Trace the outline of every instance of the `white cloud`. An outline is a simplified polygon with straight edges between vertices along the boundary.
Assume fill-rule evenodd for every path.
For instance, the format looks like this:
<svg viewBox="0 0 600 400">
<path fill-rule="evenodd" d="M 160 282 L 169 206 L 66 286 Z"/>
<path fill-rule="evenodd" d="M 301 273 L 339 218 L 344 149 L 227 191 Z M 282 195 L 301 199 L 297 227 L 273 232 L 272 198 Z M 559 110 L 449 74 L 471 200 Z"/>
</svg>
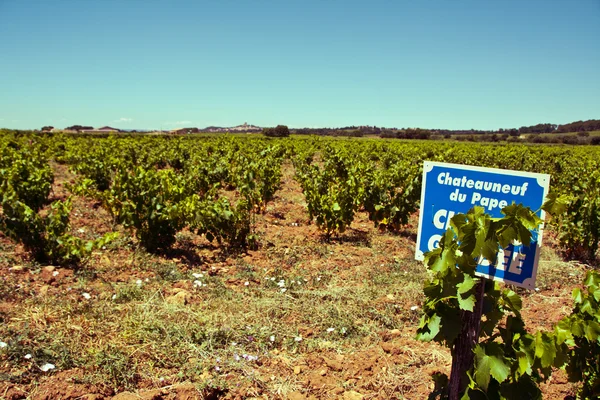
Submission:
<svg viewBox="0 0 600 400">
<path fill-rule="evenodd" d="M 192 121 L 186 120 L 180 120 L 182 121 L 169 122 L 165 122 L 164 125 L 187 125 L 192 124 Z"/>
<path fill-rule="evenodd" d="M 113 122 L 117 122 L 128 123 L 133 121 L 133 119 L 131 118 L 122 117 L 118 119 L 113 121 Z"/>
</svg>

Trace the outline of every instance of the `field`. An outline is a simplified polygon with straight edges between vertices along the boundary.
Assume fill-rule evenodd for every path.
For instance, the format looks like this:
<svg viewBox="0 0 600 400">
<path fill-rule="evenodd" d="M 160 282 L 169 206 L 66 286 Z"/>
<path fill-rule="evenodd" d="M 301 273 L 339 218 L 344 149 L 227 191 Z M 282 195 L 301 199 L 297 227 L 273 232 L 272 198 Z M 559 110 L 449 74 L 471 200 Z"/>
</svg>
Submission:
<svg viewBox="0 0 600 400">
<path fill-rule="evenodd" d="M 422 262 L 414 261 L 422 159 L 551 173 L 551 189 L 571 196 L 569 206 L 588 211 L 599 190 L 598 165 L 600 150 L 588 147 L 459 144 L 376 140 L 272 139 L 241 137 L 175 138 L 93 138 L 59 135 L 48 137 L 3 134 L 0 138 L 3 152 L 2 172 L 20 168 L 20 173 L 3 172 L 4 182 L 15 181 L 12 190 L 3 185 L 3 216 L 17 200 L 41 198 L 24 226 L 42 231 L 48 245 L 41 249 L 5 230 L 0 235 L 0 373 L 0 398 L 11 399 L 190 399 L 194 398 L 337 399 L 422 399 L 433 390 L 432 373 L 449 373 L 452 358 L 446 347 L 415 340 L 424 302 L 423 283 L 429 274 Z M 523 315 L 528 331 L 549 330 L 574 307 L 570 292 L 581 285 L 587 269 L 597 268 L 597 232 L 582 213 L 569 219 L 553 219 L 546 232 L 535 291 L 515 290 L 523 298 Z M 576 394 L 577 384 L 569 383 L 565 371 L 557 370 L 541 387 L 545 399 L 562 399 Z M 36 185 L 23 185 L 23 170 Z"/>
</svg>

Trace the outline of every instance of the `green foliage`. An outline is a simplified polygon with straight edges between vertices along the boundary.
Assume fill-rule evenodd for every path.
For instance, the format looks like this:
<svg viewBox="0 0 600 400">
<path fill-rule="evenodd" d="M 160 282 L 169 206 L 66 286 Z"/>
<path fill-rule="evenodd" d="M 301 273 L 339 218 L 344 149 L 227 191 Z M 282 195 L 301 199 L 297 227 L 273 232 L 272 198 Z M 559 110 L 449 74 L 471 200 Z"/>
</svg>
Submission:
<svg viewBox="0 0 600 400">
<path fill-rule="evenodd" d="M 234 208 L 226 198 L 220 198 L 216 200 L 208 199 L 203 200 L 196 196 L 186 200 L 185 204 L 182 206 L 182 210 L 189 220 L 189 226 L 200 234 L 203 234 L 211 242 L 215 240 L 219 243 L 226 242 L 231 246 L 236 247 L 256 246 L 256 236 L 252 234 L 251 219 L 251 209 L 249 204 L 245 201 L 240 201 Z"/>
<path fill-rule="evenodd" d="M 262 133 L 266 136 L 271 137 L 288 137 L 290 134 L 288 127 L 284 125 L 278 125 L 274 128 L 265 128 Z"/>
<path fill-rule="evenodd" d="M 318 226 L 329 236 L 334 233 L 343 233 L 352 222 L 356 213 L 365 210 L 376 227 L 397 231 L 408 223 L 409 216 L 418 209 L 421 186 L 421 166 L 408 158 L 402 158 L 398 155 L 378 146 L 358 153 L 352 145 L 344 146 L 334 146 L 327 144 L 323 150 L 324 165 L 322 167 L 313 161 L 313 154 L 300 152 L 294 160 L 296 176 L 302 187 L 306 200 L 310 217 L 315 219 Z"/>
<path fill-rule="evenodd" d="M 600 275 L 595 271 L 589 271 L 585 279 L 585 290 L 576 288 L 573 292 L 574 307 L 570 315 L 562 319 L 556 328 L 557 340 L 569 346 L 569 359 L 567 370 L 570 380 L 574 382 L 584 382 L 578 394 L 579 399 L 599 398 L 600 394 L 600 284 Z"/>
<path fill-rule="evenodd" d="M 139 166 L 131 170 L 123 167 L 116 172 L 112 186 L 102 194 L 103 202 L 117 222 L 127 227 L 135 228 L 135 233 L 142 246 L 151 251 L 169 248 L 175 241 L 175 234 L 185 226 L 185 220 L 179 211 L 179 203 L 196 192 L 198 181 L 190 177 L 179 175 L 171 170 L 158 170 Z"/>
<path fill-rule="evenodd" d="M 99 239 L 91 241 L 85 241 L 70 234 L 69 215 L 71 208 L 71 200 L 53 202 L 46 216 L 42 216 L 23 202 L 19 200 L 15 192 L 4 192 L 2 199 L 3 214 L 0 218 L 0 230 L 12 239 L 23 244 L 26 250 L 30 252 L 38 262 L 48 262 L 60 265 L 76 265 L 83 259 L 90 255 L 93 250 L 102 247 L 117 237 L 118 233 L 110 233 Z"/>
<path fill-rule="evenodd" d="M 100 146 L 86 152 L 81 155 L 73 166 L 73 171 L 90 180 L 98 191 L 104 191 L 109 188 L 111 181 L 111 177 L 117 161 L 114 158 L 115 154 L 111 154 L 110 149 Z"/>
<path fill-rule="evenodd" d="M 2 178 L 30 208 L 37 211 L 44 207 L 51 189 L 52 172 L 46 160 L 50 155 L 58 162 L 69 164 L 78 177 L 71 189 L 74 194 L 100 199 L 110 211 L 114 207 L 105 201 L 119 171 L 131 171 L 135 175 L 137 170 L 168 171 L 179 180 L 194 183 L 192 192 L 206 201 L 208 192 L 214 201 L 219 200 L 220 188 L 229 191 L 228 197 L 248 203 L 251 212 L 264 212 L 281 184 L 281 162 L 286 157 L 293 157 L 298 180 L 303 187 L 309 215 L 328 236 L 345 232 L 358 212 L 366 211 L 374 225 L 382 229 L 400 230 L 418 207 L 421 163 L 424 159 L 552 174 L 552 186 L 566 206 L 565 212 L 557 214 L 553 222 L 558 227 L 560 242 L 568 256 L 585 260 L 595 260 L 600 234 L 600 194 L 598 154 L 595 148 L 588 148 L 509 145 L 501 147 L 484 144 L 439 143 L 431 144 L 417 142 L 405 143 L 376 140 L 334 140 L 310 137 L 275 140 L 256 137 L 235 138 L 225 135 L 217 137 L 169 137 L 114 135 L 95 137 L 49 133 L 40 136 L 31 132 L 3 131 L 0 136 L 0 171 Z M 148 247 L 169 247 L 171 233 L 181 228 L 180 222 L 171 222 L 173 227 L 165 229 L 163 246 L 162 239 Z M 164 199 L 167 205 L 178 202 Z"/>
<path fill-rule="evenodd" d="M 426 254 L 426 264 L 433 275 L 423 288 L 427 298 L 416 338 L 427 341 L 432 340 L 442 343 L 450 348 L 454 357 L 458 357 L 456 345 L 461 329 L 461 316 L 466 312 L 472 312 L 476 306 L 475 291 L 478 285 L 474 273 L 478 262 L 485 258 L 494 266 L 498 261 L 498 252 L 509 244 L 517 241 L 527 245 L 531 239 L 531 230 L 536 229 L 542 221 L 532 211 L 522 206 L 514 204 L 503 209 L 504 217 L 495 219 L 486 214 L 483 208 L 475 207 L 466 214 L 455 215 L 451 221 L 451 228 L 443 235 L 438 248 Z M 542 398 L 537 383 L 547 378 L 551 372 L 552 367 L 560 367 L 565 363 L 566 346 L 552 334 L 539 332 L 535 335 L 528 333 L 520 313 L 522 300 L 516 293 L 507 288 L 502 290 L 497 282 L 483 280 L 479 285 L 484 285 L 483 310 L 484 318 L 477 333 L 477 343 L 474 349 L 473 365 L 468 371 L 462 387 L 463 399 L 491 398 L 498 399 Z"/>
<path fill-rule="evenodd" d="M 260 212 L 265 210 L 268 202 L 272 200 L 276 191 L 280 188 L 281 182 L 281 148 L 270 146 L 259 152 L 258 156 L 247 154 L 238 154 L 232 169 L 231 174 L 235 179 L 235 185 L 239 190 L 241 195 L 248 203 L 253 208 Z"/>
<path fill-rule="evenodd" d="M 296 175 L 302 186 L 308 208 L 309 216 L 316 219 L 317 226 L 324 231 L 326 235 L 330 236 L 334 233 L 343 233 L 353 220 L 355 214 L 361 203 L 360 199 L 362 188 L 358 180 L 359 175 L 353 173 L 339 178 L 329 166 L 322 169 L 315 165 L 300 164 L 297 168 Z"/>
<path fill-rule="evenodd" d="M 598 249 L 600 238 L 600 171 L 596 169 L 587 174 L 586 178 L 572 185 L 567 193 L 560 196 L 554 195 L 549 201 L 548 207 L 554 207 L 555 222 L 558 226 L 560 242 L 568 256 L 583 260 L 595 260 Z M 557 211 L 556 207 L 561 207 Z"/>
<path fill-rule="evenodd" d="M 418 208 L 421 191 L 421 170 L 420 165 L 413 163 L 398 163 L 388 168 L 377 170 L 365 180 L 366 184 L 364 206 L 369 215 L 369 219 L 374 222 L 375 226 L 398 231 L 402 226 L 407 224 L 410 214 L 414 213 Z"/>
<path fill-rule="evenodd" d="M 29 146 L 22 149 L 16 150 L 9 146 L 5 146 L 2 150 L 0 157 L 0 195 L 13 191 L 17 199 L 25 203 L 32 209 L 37 211 L 46 203 L 49 196 L 54 178 L 52 171 L 44 155 L 38 147 Z"/>
<path fill-rule="evenodd" d="M 52 171 L 39 147 L 9 146 L 3 148 L 0 173 L 0 189 L 2 212 L 0 216 L 0 230 L 12 239 L 23 244 L 25 248 L 37 261 L 65 265 L 76 265 L 96 248 L 101 247 L 114 238 L 117 234 L 109 234 L 95 241 L 84 241 L 70 234 L 69 215 L 71 208 L 71 200 L 53 202 L 45 216 L 38 211 L 47 203 L 53 180 Z"/>
</svg>

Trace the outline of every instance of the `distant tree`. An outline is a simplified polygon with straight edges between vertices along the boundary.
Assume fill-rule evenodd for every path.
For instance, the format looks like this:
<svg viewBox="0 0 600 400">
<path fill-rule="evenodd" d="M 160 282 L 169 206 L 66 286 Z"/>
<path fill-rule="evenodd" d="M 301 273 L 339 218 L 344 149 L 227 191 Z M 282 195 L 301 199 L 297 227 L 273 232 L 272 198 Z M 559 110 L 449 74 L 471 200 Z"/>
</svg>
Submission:
<svg viewBox="0 0 600 400">
<path fill-rule="evenodd" d="M 585 121 L 577 121 L 567 124 L 560 125 L 557 130 L 558 132 L 563 133 L 572 132 L 589 131 L 600 130 L 600 120 L 587 120 Z"/>
<path fill-rule="evenodd" d="M 49 132 L 53 130 L 55 128 L 52 126 L 43 126 L 41 129 L 42 132 Z"/>
<path fill-rule="evenodd" d="M 67 130 L 77 131 L 88 130 L 93 130 L 93 127 L 91 126 L 74 125 L 66 128 L 64 129 Z"/>
<path fill-rule="evenodd" d="M 564 135 L 559 138 L 561 139 L 562 143 L 571 145 L 575 145 L 580 143 L 578 137 L 574 136 Z"/>
<path fill-rule="evenodd" d="M 398 132 L 398 138 L 403 139 L 423 139 L 421 140 L 429 139 L 432 133 L 428 130 L 419 128 L 407 128 Z"/>
<path fill-rule="evenodd" d="M 383 130 L 382 132 L 381 130 L 380 137 L 383 138 L 396 138 L 398 137 L 397 132 L 396 132 L 389 130 Z M 363 133 L 360 129 L 359 132 Z"/>
<path fill-rule="evenodd" d="M 288 127 L 285 125 L 279 125 L 274 128 L 265 128 L 262 133 L 266 136 L 271 137 L 288 137 L 290 134 Z"/>
<path fill-rule="evenodd" d="M 519 128 L 518 132 L 521 133 L 551 133 L 555 132 L 558 126 L 555 124 L 546 123 L 544 124 L 539 124 L 531 126 L 526 126 Z"/>
</svg>

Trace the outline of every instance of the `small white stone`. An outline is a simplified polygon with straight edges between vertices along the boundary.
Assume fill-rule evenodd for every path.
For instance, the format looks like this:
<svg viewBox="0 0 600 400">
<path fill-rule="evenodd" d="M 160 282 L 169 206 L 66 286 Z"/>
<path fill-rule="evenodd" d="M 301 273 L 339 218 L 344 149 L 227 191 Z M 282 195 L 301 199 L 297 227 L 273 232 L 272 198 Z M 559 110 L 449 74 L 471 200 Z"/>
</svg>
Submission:
<svg viewBox="0 0 600 400">
<path fill-rule="evenodd" d="M 8 346 L 8 344 L 6 342 L 0 341 L 0 348 L 4 348 Z"/>
<path fill-rule="evenodd" d="M 43 372 L 47 372 L 51 370 L 55 369 L 55 365 L 54 365 L 50 363 L 46 363 L 40 367 L 40 370 Z"/>
<path fill-rule="evenodd" d="M 59 271 L 55 271 L 51 274 L 55 277 L 59 275 Z"/>
<path fill-rule="evenodd" d="M 247 280 L 244 284 L 245 286 L 249 286 L 249 282 Z"/>
<path fill-rule="evenodd" d="M 270 341 L 273 342 L 275 341 L 275 336 L 273 335 L 272 334 L 269 338 Z"/>
<path fill-rule="evenodd" d="M 415 305 L 416 306 L 411 306 L 410 309 L 412 311 L 416 311 L 419 307 Z"/>
<path fill-rule="evenodd" d="M 26 359 L 31 359 L 32 357 L 32 355 L 31 354 L 27 354 L 23 357 Z"/>
<path fill-rule="evenodd" d="M 85 292 L 86 293 L 82 293 L 82 297 L 83 297 L 88 300 L 91 299 L 91 295 L 89 293 Z"/>
</svg>

